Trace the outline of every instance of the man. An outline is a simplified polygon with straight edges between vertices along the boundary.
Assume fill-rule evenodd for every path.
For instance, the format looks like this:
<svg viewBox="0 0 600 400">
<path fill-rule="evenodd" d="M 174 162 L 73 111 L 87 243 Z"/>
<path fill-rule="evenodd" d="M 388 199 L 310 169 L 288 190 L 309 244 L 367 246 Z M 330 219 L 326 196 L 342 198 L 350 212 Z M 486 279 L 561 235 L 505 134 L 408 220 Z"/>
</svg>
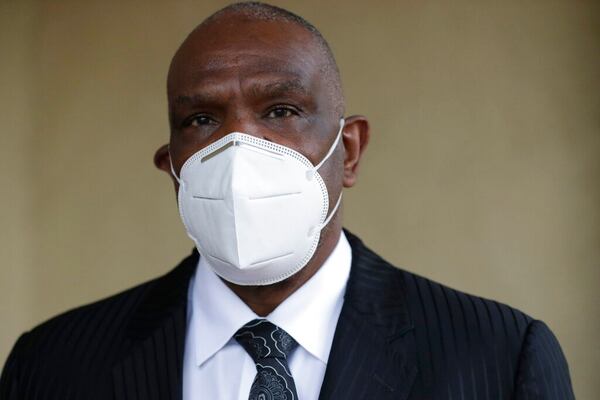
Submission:
<svg viewBox="0 0 600 400">
<path fill-rule="evenodd" d="M 184 226 L 198 249 L 167 275 L 103 300 L 71 311 L 47 321 L 19 338 L 3 370 L 0 386 L 1 399 L 402 399 L 573 399 L 566 361 L 554 336 L 543 323 L 505 305 L 461 293 L 391 266 L 342 228 L 340 208 L 343 188 L 355 185 L 361 155 L 370 139 L 368 121 L 362 116 L 345 117 L 338 70 L 327 43 L 310 23 L 284 10 L 257 2 L 230 5 L 207 19 L 190 34 L 174 56 L 167 79 L 171 141 L 157 151 L 154 163 L 172 177 Z"/>
</svg>

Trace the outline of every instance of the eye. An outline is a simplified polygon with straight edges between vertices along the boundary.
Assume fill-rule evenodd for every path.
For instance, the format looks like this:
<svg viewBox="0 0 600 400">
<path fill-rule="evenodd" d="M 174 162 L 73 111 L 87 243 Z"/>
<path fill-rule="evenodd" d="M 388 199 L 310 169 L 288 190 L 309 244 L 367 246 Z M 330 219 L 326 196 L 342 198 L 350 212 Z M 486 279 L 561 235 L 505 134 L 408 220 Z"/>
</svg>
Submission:
<svg viewBox="0 0 600 400">
<path fill-rule="evenodd" d="M 277 118 L 288 118 L 299 114 L 297 110 L 290 106 L 276 106 L 269 111 L 266 116 L 268 118 L 276 119 Z"/>
<path fill-rule="evenodd" d="M 199 114 L 200 115 L 195 115 L 188 118 L 183 122 L 183 126 L 186 127 L 197 127 L 209 125 L 212 125 L 216 123 L 216 121 L 209 117 L 205 115 Z"/>
</svg>

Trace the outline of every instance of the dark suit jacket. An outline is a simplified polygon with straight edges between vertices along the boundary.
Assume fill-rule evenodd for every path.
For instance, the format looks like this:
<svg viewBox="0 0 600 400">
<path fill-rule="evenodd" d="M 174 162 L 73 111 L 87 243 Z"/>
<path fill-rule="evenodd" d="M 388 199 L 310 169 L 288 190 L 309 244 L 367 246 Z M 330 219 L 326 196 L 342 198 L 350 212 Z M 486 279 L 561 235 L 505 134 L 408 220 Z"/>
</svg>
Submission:
<svg viewBox="0 0 600 400">
<path fill-rule="evenodd" d="M 320 399 L 394 399 L 398 400 L 457 399 L 550 399 L 557 400 L 574 399 L 567 364 L 556 339 L 545 324 L 503 304 L 462 293 L 392 266 L 364 246 L 359 239 L 346 232 L 352 248 L 353 260 L 343 307 L 336 330 L 321 392 Z M 195 252 L 166 275 L 101 301 L 73 310 L 47 321 L 19 338 L 5 365 L 0 382 L 1 400 L 32 399 L 141 399 L 180 399 L 182 395 L 182 360 L 186 327 L 187 288 L 199 256 Z"/>
</svg>

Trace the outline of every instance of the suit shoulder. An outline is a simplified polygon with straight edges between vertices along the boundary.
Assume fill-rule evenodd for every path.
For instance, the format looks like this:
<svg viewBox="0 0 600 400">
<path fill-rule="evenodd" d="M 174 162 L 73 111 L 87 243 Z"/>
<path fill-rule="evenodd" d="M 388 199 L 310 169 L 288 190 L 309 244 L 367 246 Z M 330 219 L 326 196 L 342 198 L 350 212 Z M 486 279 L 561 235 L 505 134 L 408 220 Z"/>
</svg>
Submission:
<svg viewBox="0 0 600 400">
<path fill-rule="evenodd" d="M 0 397 L 6 396 L 10 393 L 20 393 L 27 387 L 34 387 L 43 392 L 51 389 L 45 385 L 52 380 L 58 387 L 67 388 L 73 376 L 95 377 L 93 380 L 80 381 L 77 385 L 84 386 L 108 379 L 106 367 L 117 357 L 124 344 L 125 330 L 130 316 L 146 292 L 154 285 L 156 280 L 152 280 L 98 301 L 69 310 L 47 320 L 20 336 L 6 361 L 0 380 Z M 29 382 L 25 387 L 23 382 Z"/>
<path fill-rule="evenodd" d="M 455 368 L 441 368 L 446 377 L 464 373 L 479 362 L 486 366 L 481 379 L 492 379 L 491 373 L 501 374 L 502 387 L 512 388 L 514 375 L 518 368 L 531 328 L 537 321 L 522 311 L 500 302 L 461 291 L 399 268 L 398 272 L 405 287 L 406 299 L 409 316 L 413 323 L 413 336 L 421 357 L 429 353 L 437 366 L 444 357 L 451 361 Z M 431 379 L 437 381 L 443 377 L 434 374 Z"/>
<path fill-rule="evenodd" d="M 528 326 L 533 320 L 530 316 L 515 308 L 499 302 L 463 292 L 393 265 L 363 244 L 360 239 L 345 230 L 346 235 L 353 249 L 354 281 L 365 281 L 362 283 L 353 285 L 362 288 L 361 297 L 366 290 L 387 304 L 392 298 L 403 301 L 407 306 L 407 310 L 416 327 L 425 327 L 430 331 L 441 330 L 463 332 L 479 332 L 500 337 L 508 337 L 511 342 L 522 342 Z M 354 286 L 347 289 L 355 291 Z"/>
<path fill-rule="evenodd" d="M 55 398 L 65 398 L 64 393 L 78 393 L 77 398 L 90 398 L 91 393 L 98 393 L 92 398 L 107 398 L 108 394 L 98 390 L 110 387 L 111 373 L 113 364 L 129 351 L 137 338 L 136 334 L 152 320 L 151 316 L 158 310 L 169 309 L 187 298 L 187 287 L 197 262 L 197 255 L 193 253 L 167 274 L 138 285 L 98 301 L 72 309 L 47 320 L 21 336 L 13 348 L 6 362 L 0 381 L 0 399 L 8 393 L 34 390 L 35 393 L 56 393 Z"/>
<path fill-rule="evenodd" d="M 90 335 L 116 335 L 124 329 L 129 317 L 134 311 L 146 292 L 151 289 L 159 278 L 155 278 L 99 300 L 68 310 L 50 318 L 36 326 L 22 336 L 23 346 L 30 351 L 40 352 L 49 347 L 70 347 L 86 341 L 86 337 Z"/>
<path fill-rule="evenodd" d="M 400 271 L 406 284 L 407 293 L 411 293 L 410 312 L 415 324 L 415 339 L 423 354 L 430 354 L 435 363 L 447 357 L 453 367 L 444 370 L 444 379 L 434 371 L 432 381 L 437 382 L 449 377 L 455 377 L 468 372 L 481 377 L 481 381 L 489 381 L 491 393 L 502 388 L 508 392 L 515 390 L 519 393 L 518 398 L 530 398 L 539 396 L 550 399 L 573 399 L 573 394 L 567 362 L 558 341 L 546 324 L 515 308 L 499 302 L 459 291 L 409 272 Z M 472 366 L 482 364 L 482 372 Z"/>
<path fill-rule="evenodd" d="M 152 279 L 100 300 L 74 308 L 51 318 L 35 327 L 24 335 L 29 343 L 43 345 L 51 344 L 55 340 L 60 340 L 66 344 L 74 344 L 82 340 L 85 344 L 84 336 L 89 335 L 110 337 L 114 342 L 115 337 L 125 328 L 136 311 L 150 296 L 161 298 L 169 298 L 186 286 L 194 270 L 197 262 L 197 252 L 193 253 L 182 260 L 175 268 L 163 275 Z M 175 286 L 180 282 L 185 286 Z"/>
<path fill-rule="evenodd" d="M 452 288 L 446 285 L 402 269 L 398 269 L 404 283 L 407 294 L 411 297 L 411 309 L 427 314 L 426 321 L 431 324 L 434 318 L 443 325 L 447 324 L 455 329 L 465 329 L 471 332 L 477 332 L 493 338 L 503 336 L 508 337 L 512 341 L 521 343 L 527 332 L 528 327 L 534 320 L 524 312 L 507 304 Z"/>
</svg>

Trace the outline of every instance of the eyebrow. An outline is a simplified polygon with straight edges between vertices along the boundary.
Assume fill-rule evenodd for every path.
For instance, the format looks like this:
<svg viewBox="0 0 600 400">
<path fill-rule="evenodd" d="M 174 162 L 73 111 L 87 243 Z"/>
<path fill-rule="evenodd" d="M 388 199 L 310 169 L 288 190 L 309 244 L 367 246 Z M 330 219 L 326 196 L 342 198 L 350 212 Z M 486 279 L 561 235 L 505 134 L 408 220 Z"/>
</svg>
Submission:
<svg viewBox="0 0 600 400">
<path fill-rule="evenodd" d="M 267 97 L 272 98 L 281 97 L 285 95 L 293 94 L 308 95 L 309 91 L 300 78 L 292 78 L 290 79 L 284 79 L 265 83 L 257 82 L 251 84 L 248 89 L 253 97 Z M 179 106 L 184 105 L 209 104 L 214 103 L 219 101 L 220 97 L 217 93 L 208 90 L 192 94 L 185 94 L 179 95 L 174 98 L 174 103 Z"/>
</svg>

